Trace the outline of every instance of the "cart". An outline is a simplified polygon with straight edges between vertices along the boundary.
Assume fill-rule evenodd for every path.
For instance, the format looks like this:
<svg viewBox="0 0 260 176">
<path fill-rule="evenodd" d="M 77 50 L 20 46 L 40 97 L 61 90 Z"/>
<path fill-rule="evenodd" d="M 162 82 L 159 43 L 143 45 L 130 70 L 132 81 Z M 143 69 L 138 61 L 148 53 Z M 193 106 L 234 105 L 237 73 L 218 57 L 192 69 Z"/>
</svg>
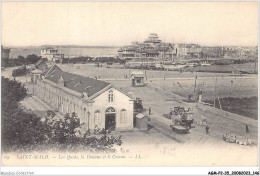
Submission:
<svg viewBox="0 0 260 176">
<path fill-rule="evenodd" d="M 180 125 L 171 125 L 169 126 L 173 129 L 172 130 L 180 134 L 187 134 L 189 131 L 189 129 L 184 127 Z"/>
</svg>

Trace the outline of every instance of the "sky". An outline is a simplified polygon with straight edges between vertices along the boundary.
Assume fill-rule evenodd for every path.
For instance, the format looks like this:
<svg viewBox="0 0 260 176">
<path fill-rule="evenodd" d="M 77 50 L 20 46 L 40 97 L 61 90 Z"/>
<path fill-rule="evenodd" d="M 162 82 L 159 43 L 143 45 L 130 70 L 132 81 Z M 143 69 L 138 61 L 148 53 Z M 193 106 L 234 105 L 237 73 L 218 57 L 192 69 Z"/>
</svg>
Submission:
<svg viewBox="0 0 260 176">
<path fill-rule="evenodd" d="M 128 45 L 135 41 L 142 42 L 148 37 L 149 33 L 157 33 L 161 40 L 167 42 L 182 43 L 197 43 L 201 45 L 207 45 L 211 46 L 216 45 L 256 45 L 258 40 L 258 7 L 257 2 L 2 2 L 2 46 L 20 46 L 51 45 L 75 45 L 98 46 L 117 46 Z"/>
</svg>

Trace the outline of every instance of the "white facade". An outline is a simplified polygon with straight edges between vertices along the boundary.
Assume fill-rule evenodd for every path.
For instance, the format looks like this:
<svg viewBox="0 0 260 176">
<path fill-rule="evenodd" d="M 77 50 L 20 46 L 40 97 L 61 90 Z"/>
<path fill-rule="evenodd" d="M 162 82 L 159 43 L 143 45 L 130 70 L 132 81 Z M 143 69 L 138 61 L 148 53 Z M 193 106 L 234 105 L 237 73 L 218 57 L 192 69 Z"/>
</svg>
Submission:
<svg viewBox="0 0 260 176">
<path fill-rule="evenodd" d="M 83 130 L 94 129 L 96 125 L 101 129 L 107 129 L 107 123 L 106 119 L 110 118 L 115 119 L 115 129 L 133 129 L 133 122 L 134 102 L 132 98 L 127 95 L 123 93 L 115 87 L 111 85 L 98 93 L 92 97 L 83 97 L 81 93 L 74 91 L 48 80 L 44 79 L 42 80 L 38 80 L 34 88 L 34 94 L 46 103 L 48 104 L 56 110 L 63 114 L 75 112 L 77 113 L 80 119 L 81 123 L 85 123 Z"/>
<path fill-rule="evenodd" d="M 134 105 L 134 101 L 132 99 L 121 92 L 114 88 L 110 88 L 110 89 L 106 91 L 94 99 L 93 100 L 94 102 L 91 107 L 91 111 L 92 117 L 91 115 L 92 122 L 91 120 L 90 124 L 93 128 L 96 124 L 100 129 L 105 128 L 105 120 L 106 114 L 111 113 L 106 111 L 111 107 L 115 110 L 116 128 L 117 129 L 129 129 L 133 128 L 133 121 L 134 115 L 133 117 L 134 108 L 133 110 Z M 97 119 L 95 123 L 95 113 L 99 111 L 100 112 L 100 116 L 101 118 L 99 122 L 100 123 L 96 123 L 98 120 Z M 109 92 L 111 93 L 112 92 L 114 97 L 113 101 L 109 102 Z"/>
<path fill-rule="evenodd" d="M 43 48 L 45 49 L 41 49 L 41 56 L 42 58 L 46 58 L 51 61 L 57 62 L 61 62 L 64 57 L 64 54 L 58 53 L 58 50 L 57 49 L 49 48 Z"/>
</svg>

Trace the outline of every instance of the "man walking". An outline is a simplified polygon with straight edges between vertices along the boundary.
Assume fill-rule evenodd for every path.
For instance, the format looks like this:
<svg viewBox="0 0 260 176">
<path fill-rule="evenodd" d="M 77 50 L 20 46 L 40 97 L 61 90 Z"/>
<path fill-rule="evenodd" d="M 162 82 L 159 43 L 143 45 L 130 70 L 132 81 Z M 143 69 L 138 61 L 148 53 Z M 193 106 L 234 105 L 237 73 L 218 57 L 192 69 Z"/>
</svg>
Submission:
<svg viewBox="0 0 260 176">
<path fill-rule="evenodd" d="M 209 132 L 209 126 L 207 125 L 205 126 L 206 134 L 210 133 Z"/>
<path fill-rule="evenodd" d="M 249 133 L 249 129 L 247 124 L 245 124 L 246 128 L 246 133 Z"/>
</svg>

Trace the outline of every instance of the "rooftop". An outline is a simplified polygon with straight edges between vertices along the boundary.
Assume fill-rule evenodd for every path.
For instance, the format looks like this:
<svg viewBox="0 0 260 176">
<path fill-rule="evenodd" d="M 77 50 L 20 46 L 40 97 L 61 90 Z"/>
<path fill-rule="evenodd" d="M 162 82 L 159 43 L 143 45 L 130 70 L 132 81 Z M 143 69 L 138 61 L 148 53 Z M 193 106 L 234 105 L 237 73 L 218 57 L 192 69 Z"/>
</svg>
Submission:
<svg viewBox="0 0 260 176">
<path fill-rule="evenodd" d="M 105 88 L 111 84 L 106 82 L 105 82 L 87 77 L 66 72 L 62 71 L 57 65 L 54 65 L 48 70 L 44 73 L 43 74 L 47 80 L 51 81 L 57 84 L 60 79 L 63 79 L 65 84 L 64 83 L 64 87 L 75 91 L 79 93 L 83 93 L 84 92 L 88 93 L 88 95 L 89 97 L 95 94 L 101 90 Z"/>
<path fill-rule="evenodd" d="M 45 62 L 43 59 L 39 59 L 39 60 L 35 65 L 36 68 L 38 68 L 41 64 Z"/>
<path fill-rule="evenodd" d="M 46 47 L 41 49 L 42 50 L 58 50 L 51 47 Z"/>
</svg>

